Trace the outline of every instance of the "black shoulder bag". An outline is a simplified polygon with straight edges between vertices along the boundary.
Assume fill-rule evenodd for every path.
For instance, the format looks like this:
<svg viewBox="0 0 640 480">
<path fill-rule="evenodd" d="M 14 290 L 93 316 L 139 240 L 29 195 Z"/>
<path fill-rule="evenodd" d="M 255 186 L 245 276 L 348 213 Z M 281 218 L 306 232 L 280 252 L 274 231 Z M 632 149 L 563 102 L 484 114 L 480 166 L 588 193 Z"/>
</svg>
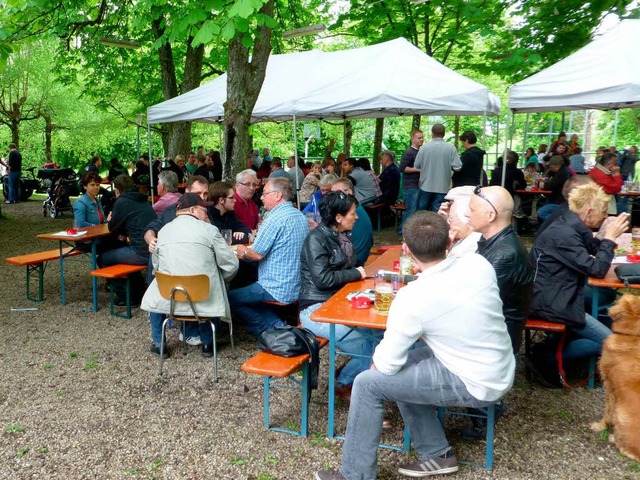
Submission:
<svg viewBox="0 0 640 480">
<path fill-rule="evenodd" d="M 282 325 L 266 330 L 258 336 L 259 349 L 278 356 L 291 357 L 306 354 L 310 354 L 309 378 L 309 390 L 318 388 L 319 356 L 319 344 L 314 333 L 309 329 L 294 327 L 287 325 Z M 311 397 L 311 390 L 308 397 Z"/>
<path fill-rule="evenodd" d="M 619 280 L 628 288 L 630 284 L 640 284 L 640 264 L 623 264 L 616 266 L 614 270 Z"/>
</svg>

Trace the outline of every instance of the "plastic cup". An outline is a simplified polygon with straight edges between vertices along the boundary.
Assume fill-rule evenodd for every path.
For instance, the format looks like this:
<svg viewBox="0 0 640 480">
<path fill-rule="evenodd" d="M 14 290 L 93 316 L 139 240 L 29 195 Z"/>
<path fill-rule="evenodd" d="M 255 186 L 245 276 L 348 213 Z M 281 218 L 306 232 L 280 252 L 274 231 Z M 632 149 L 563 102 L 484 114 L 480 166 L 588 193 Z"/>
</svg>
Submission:
<svg viewBox="0 0 640 480">
<path fill-rule="evenodd" d="M 231 246 L 232 242 L 232 230 L 228 229 L 223 229 L 222 231 L 221 229 L 221 234 L 227 244 L 227 245 Z"/>
</svg>

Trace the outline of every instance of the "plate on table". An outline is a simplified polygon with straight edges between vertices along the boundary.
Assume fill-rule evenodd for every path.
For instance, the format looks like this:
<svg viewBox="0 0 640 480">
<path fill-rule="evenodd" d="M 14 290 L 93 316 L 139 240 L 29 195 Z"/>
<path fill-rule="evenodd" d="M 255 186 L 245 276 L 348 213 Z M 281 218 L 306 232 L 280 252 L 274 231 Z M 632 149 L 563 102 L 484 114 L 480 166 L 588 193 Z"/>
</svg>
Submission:
<svg viewBox="0 0 640 480">
<path fill-rule="evenodd" d="M 368 289 L 366 290 L 360 291 L 356 291 L 349 293 L 346 297 L 346 298 L 349 302 L 353 297 L 358 296 L 364 296 L 368 297 L 371 301 L 375 301 L 375 293 L 373 289 Z"/>
</svg>

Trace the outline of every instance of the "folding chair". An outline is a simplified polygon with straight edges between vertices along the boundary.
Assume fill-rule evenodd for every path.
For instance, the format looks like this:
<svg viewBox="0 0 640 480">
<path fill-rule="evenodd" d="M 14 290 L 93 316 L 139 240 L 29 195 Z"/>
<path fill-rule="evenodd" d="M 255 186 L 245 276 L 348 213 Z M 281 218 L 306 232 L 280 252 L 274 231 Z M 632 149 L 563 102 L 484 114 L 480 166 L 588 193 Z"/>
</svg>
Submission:
<svg viewBox="0 0 640 480">
<path fill-rule="evenodd" d="M 170 301 L 170 313 L 164 321 L 163 320 L 161 338 L 161 353 L 165 348 L 165 344 L 164 346 L 166 326 L 169 320 L 188 322 L 201 322 L 210 319 L 202 319 L 199 315 L 194 304 L 209 297 L 209 291 L 210 285 L 209 278 L 206 274 L 190 275 L 172 275 L 162 272 L 156 271 L 155 276 L 161 296 Z M 209 322 L 211 326 L 213 337 L 213 356 L 214 382 L 218 383 L 217 364 L 217 351 L 215 326 L 213 322 Z M 176 302 L 188 303 L 194 316 L 177 316 L 174 312 Z M 162 375 L 163 360 L 163 355 L 160 355 L 159 364 L 159 375 Z M 183 334 L 183 344 L 184 354 L 186 354 L 186 335 Z"/>
</svg>

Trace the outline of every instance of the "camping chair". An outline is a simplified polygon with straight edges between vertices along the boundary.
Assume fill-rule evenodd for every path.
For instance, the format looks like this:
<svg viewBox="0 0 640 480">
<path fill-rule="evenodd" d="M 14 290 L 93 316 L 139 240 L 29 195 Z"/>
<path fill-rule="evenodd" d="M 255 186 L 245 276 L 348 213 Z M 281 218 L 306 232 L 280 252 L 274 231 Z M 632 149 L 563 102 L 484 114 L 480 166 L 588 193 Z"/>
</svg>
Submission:
<svg viewBox="0 0 640 480">
<path fill-rule="evenodd" d="M 160 293 L 162 297 L 170 301 L 170 312 L 163 322 L 162 327 L 160 352 L 165 351 L 165 336 L 166 326 L 169 320 L 173 320 L 185 322 L 201 322 L 209 319 L 203 319 L 199 316 L 194 303 L 205 300 L 209 297 L 209 289 L 210 285 L 208 276 L 204 274 L 192 275 L 172 275 L 157 271 L 155 275 Z M 194 316 L 175 316 L 174 311 L 176 302 L 188 302 Z M 213 356 L 214 382 L 218 383 L 217 364 L 217 357 L 216 334 L 214 322 L 209 322 L 211 326 L 213 337 Z M 163 355 L 160 355 L 159 371 L 159 375 L 162 375 L 163 360 Z M 183 344 L 184 354 L 186 354 L 186 335 L 183 334 Z"/>
</svg>

